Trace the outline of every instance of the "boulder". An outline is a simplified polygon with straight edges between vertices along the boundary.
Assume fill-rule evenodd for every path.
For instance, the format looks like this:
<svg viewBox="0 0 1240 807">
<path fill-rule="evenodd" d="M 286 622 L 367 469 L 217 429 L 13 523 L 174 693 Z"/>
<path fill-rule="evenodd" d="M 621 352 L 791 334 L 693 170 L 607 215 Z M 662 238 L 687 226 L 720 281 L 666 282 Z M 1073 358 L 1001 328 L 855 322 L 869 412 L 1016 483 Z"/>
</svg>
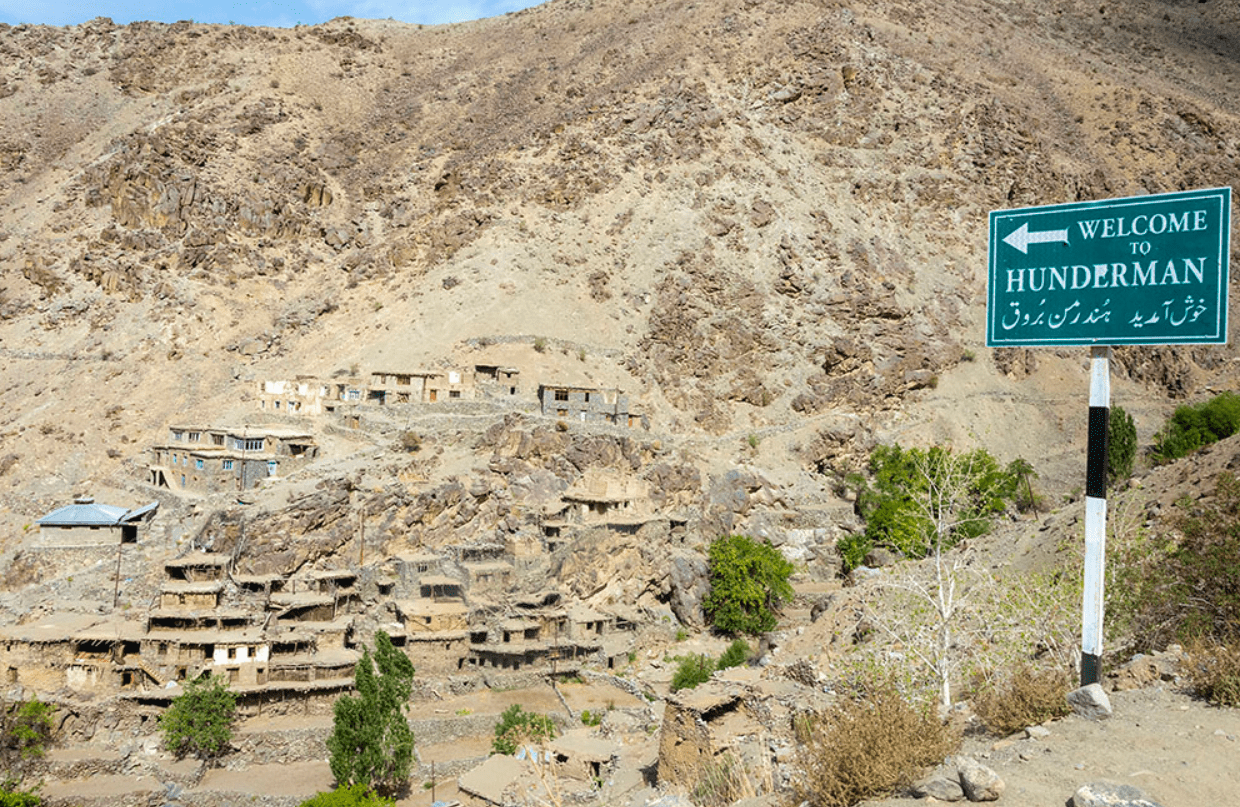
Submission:
<svg viewBox="0 0 1240 807">
<path fill-rule="evenodd" d="M 1070 801 L 1070 807 L 1163 807 L 1159 803 L 1150 799 L 1139 789 L 1130 785 L 1096 782 L 1083 785 L 1075 792 Z"/>
<path fill-rule="evenodd" d="M 1070 692 L 1067 696 L 1067 701 L 1077 715 L 1090 720 L 1100 720 L 1109 718 L 1113 712 L 1108 697 L 1100 684 L 1094 683 Z"/>
<path fill-rule="evenodd" d="M 944 775 L 935 774 L 915 784 L 911 789 L 912 794 L 918 798 L 932 798 L 940 801 L 955 802 L 964 800 L 966 797 L 959 779 L 954 779 Z"/>
<path fill-rule="evenodd" d="M 961 786 L 970 802 L 993 801 L 998 800 L 1005 790 L 1005 783 L 994 770 L 969 757 L 961 757 L 956 758 L 957 770 Z"/>
</svg>

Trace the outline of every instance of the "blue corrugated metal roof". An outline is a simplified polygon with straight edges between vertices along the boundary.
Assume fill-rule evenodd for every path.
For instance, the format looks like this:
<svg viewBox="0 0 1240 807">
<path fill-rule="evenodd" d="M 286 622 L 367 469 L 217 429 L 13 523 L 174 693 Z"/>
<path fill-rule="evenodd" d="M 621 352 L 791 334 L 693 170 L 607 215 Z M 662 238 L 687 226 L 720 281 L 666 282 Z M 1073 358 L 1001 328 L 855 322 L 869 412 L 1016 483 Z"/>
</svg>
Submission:
<svg viewBox="0 0 1240 807">
<path fill-rule="evenodd" d="M 83 526 L 116 526 L 137 518 L 158 507 L 158 503 L 151 503 L 135 510 L 91 502 L 93 503 L 78 503 L 62 507 L 38 519 L 36 523 L 42 526 L 60 526 L 64 527 Z"/>
</svg>

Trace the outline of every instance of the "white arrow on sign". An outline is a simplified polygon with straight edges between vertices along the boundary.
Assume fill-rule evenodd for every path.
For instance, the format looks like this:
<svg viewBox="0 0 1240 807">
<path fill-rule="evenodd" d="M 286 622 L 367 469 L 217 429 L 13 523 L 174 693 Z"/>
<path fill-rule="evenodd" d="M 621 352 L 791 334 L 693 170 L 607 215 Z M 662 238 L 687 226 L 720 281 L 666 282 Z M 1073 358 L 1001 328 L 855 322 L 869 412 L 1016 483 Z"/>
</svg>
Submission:
<svg viewBox="0 0 1240 807">
<path fill-rule="evenodd" d="M 1046 231 L 1040 232 L 1029 232 L 1027 223 L 1023 223 L 1020 227 L 1002 240 L 1027 255 L 1029 244 L 1046 243 L 1068 243 L 1068 229 Z"/>
</svg>

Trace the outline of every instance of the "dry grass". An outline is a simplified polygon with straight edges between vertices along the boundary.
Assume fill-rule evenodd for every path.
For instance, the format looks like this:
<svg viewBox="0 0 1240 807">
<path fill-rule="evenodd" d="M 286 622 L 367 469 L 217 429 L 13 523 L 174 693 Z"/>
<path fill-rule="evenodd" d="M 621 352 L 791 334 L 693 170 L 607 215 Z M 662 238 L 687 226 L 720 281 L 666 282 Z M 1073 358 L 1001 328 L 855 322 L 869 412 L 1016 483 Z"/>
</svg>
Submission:
<svg viewBox="0 0 1240 807">
<path fill-rule="evenodd" d="M 1240 641 L 1226 644 L 1210 644 L 1199 642 L 1190 647 L 1186 675 L 1195 694 L 1218 706 L 1240 707 Z"/>
<path fill-rule="evenodd" d="M 866 799 L 890 793 L 909 786 L 925 769 L 938 763 L 959 746 L 959 734 L 927 710 L 920 710 L 906 701 L 893 683 L 887 682 L 846 699 L 829 711 L 801 726 L 803 780 L 796 787 L 796 802 L 807 802 L 810 807 L 851 807 Z"/>
<path fill-rule="evenodd" d="M 1025 664 L 1011 669 L 1003 677 L 979 684 L 973 697 L 973 709 L 991 733 L 1002 736 L 1068 713 L 1066 695 L 1072 688 L 1070 675 L 1066 671 L 1058 669 L 1041 669 Z"/>
</svg>

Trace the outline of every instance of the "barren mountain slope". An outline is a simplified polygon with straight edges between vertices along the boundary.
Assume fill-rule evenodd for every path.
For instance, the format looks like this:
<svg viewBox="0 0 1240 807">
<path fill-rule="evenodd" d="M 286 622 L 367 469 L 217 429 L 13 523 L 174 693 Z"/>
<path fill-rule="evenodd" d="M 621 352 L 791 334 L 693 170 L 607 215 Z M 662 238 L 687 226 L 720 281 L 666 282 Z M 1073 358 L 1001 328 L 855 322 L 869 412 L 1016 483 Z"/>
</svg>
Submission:
<svg viewBox="0 0 1240 807">
<path fill-rule="evenodd" d="M 78 490 L 105 490 L 141 473 L 130 465 L 171 419 L 217 422 L 254 414 L 253 383 L 261 378 L 482 361 L 500 354 L 529 377 L 620 386 L 637 396 L 660 436 L 693 441 L 704 463 L 734 464 L 745 435 L 761 435 L 762 447 L 743 460 L 786 482 L 801 468 L 847 468 L 873 439 L 952 440 L 1030 459 L 1053 489 L 1080 484 L 1086 385 L 1082 351 L 991 351 L 982 347 L 986 213 L 988 209 L 1236 183 L 1237 9 L 1232 3 L 906 2 L 560 2 L 490 20 L 435 28 L 346 19 L 286 31 L 184 23 L 0 28 L 0 435 L 7 534 Z M 1152 429 L 1175 399 L 1235 384 L 1230 348 L 1117 350 L 1115 396 Z"/>
</svg>

